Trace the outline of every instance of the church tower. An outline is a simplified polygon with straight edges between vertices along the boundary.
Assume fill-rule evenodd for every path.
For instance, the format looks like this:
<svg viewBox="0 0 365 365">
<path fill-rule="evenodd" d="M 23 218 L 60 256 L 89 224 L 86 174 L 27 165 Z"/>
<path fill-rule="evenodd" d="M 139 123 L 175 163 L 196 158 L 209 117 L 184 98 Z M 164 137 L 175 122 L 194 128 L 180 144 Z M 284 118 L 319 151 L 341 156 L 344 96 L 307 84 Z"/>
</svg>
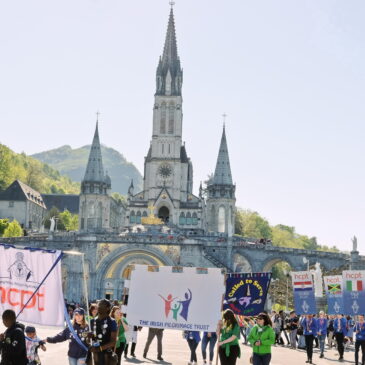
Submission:
<svg viewBox="0 0 365 365">
<path fill-rule="evenodd" d="M 171 8 L 169 17 L 165 42 L 162 55 L 159 60 L 156 72 L 156 89 L 154 97 L 153 118 L 152 137 L 148 153 L 145 158 L 144 171 L 144 190 L 136 195 L 129 194 L 130 218 L 130 223 L 139 223 L 146 212 L 146 207 L 153 206 L 155 215 L 168 222 L 190 228 L 196 228 L 201 225 L 202 211 L 202 200 L 192 194 L 193 186 L 193 171 L 192 164 L 186 153 L 185 145 L 182 141 L 182 91 L 183 73 L 178 55 L 173 8 Z"/>
<path fill-rule="evenodd" d="M 104 173 L 98 127 L 98 121 L 97 121 L 86 170 L 84 178 L 81 184 L 81 189 L 79 211 L 79 231 L 96 231 L 109 230 L 112 228 L 117 228 L 120 224 L 121 218 L 117 216 L 120 215 L 119 209 L 115 201 L 110 197 L 111 189 L 111 180 L 109 176 Z"/>
<path fill-rule="evenodd" d="M 233 184 L 226 137 L 225 126 L 224 126 L 214 175 L 208 184 L 207 189 L 208 194 L 207 201 L 207 214 L 208 230 L 216 232 L 224 233 L 231 237 L 234 233 L 235 223 L 235 185 Z"/>
</svg>

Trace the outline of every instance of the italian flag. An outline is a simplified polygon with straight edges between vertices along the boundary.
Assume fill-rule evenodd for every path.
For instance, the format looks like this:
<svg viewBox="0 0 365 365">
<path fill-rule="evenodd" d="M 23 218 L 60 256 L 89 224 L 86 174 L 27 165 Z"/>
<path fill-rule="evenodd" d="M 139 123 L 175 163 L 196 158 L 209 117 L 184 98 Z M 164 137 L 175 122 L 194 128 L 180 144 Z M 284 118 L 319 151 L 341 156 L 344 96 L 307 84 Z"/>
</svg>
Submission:
<svg viewBox="0 0 365 365">
<path fill-rule="evenodd" d="M 350 280 L 346 281 L 346 290 L 349 291 L 362 291 L 363 289 L 363 284 L 361 280 Z"/>
</svg>

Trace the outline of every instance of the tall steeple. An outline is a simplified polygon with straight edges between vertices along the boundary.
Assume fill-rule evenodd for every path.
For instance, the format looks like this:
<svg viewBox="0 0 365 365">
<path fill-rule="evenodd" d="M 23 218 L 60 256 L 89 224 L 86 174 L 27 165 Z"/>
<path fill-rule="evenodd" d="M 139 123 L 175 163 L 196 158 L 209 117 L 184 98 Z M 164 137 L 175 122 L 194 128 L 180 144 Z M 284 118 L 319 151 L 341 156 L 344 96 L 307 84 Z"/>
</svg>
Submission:
<svg viewBox="0 0 365 365">
<path fill-rule="evenodd" d="M 103 165 L 102 160 L 101 148 L 100 144 L 98 128 L 98 121 L 97 121 L 94 135 L 91 147 L 87 166 L 85 174 L 83 181 L 86 182 L 104 182 L 105 180 Z"/>
<path fill-rule="evenodd" d="M 182 71 L 179 57 L 178 57 L 176 36 L 175 27 L 173 8 L 171 7 L 163 52 L 162 57 L 160 57 L 156 74 L 156 95 L 181 95 L 182 77 Z"/>
<path fill-rule="evenodd" d="M 235 221 L 235 186 L 232 181 L 232 177 L 229 159 L 225 128 L 224 124 L 215 171 L 213 179 L 208 183 L 207 190 L 208 194 L 207 205 L 207 216 L 208 230 L 216 232 L 226 233 L 229 237 L 234 233 Z"/>
<path fill-rule="evenodd" d="M 219 151 L 213 180 L 213 184 L 220 185 L 231 185 L 233 184 L 231 171 L 227 143 L 225 129 L 225 124 L 223 127 L 223 131 L 221 139 Z"/>
</svg>

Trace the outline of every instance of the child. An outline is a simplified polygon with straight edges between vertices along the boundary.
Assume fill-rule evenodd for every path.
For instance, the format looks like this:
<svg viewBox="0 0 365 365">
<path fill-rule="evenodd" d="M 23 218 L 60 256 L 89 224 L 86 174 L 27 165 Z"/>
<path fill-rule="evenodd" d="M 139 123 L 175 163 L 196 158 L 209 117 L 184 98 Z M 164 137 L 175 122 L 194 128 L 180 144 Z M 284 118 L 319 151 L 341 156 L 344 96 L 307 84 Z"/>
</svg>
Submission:
<svg viewBox="0 0 365 365">
<path fill-rule="evenodd" d="M 2 319 L 5 327 L 7 328 L 4 334 L 0 334 L 0 344 L 1 364 L 7 364 L 26 365 L 27 361 L 25 341 L 24 332 L 24 326 L 16 321 L 16 313 L 12 310 L 5 310 L 2 315 Z"/>
<path fill-rule="evenodd" d="M 37 336 L 36 334 L 36 330 L 35 328 L 31 326 L 27 326 L 25 329 L 26 337 L 26 347 L 27 351 L 28 365 L 37 365 L 41 364 L 41 362 L 38 353 L 38 348 L 40 348 L 44 351 L 46 351 L 45 342 L 40 340 Z"/>
</svg>

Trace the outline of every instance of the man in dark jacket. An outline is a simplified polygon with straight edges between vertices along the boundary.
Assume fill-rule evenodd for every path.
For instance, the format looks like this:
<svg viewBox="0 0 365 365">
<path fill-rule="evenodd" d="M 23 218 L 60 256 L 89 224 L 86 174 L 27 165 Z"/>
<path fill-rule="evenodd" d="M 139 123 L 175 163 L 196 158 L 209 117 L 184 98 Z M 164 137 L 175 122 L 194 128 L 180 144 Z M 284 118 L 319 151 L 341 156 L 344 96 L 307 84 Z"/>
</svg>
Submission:
<svg viewBox="0 0 365 365">
<path fill-rule="evenodd" d="M 26 365 L 28 361 L 27 359 L 25 339 L 24 332 L 24 326 L 16 321 L 16 313 L 12 310 L 5 310 L 2 315 L 2 319 L 4 324 L 7 329 L 4 334 L 0 334 L 0 344 L 1 360 L 0 365 Z"/>
</svg>

